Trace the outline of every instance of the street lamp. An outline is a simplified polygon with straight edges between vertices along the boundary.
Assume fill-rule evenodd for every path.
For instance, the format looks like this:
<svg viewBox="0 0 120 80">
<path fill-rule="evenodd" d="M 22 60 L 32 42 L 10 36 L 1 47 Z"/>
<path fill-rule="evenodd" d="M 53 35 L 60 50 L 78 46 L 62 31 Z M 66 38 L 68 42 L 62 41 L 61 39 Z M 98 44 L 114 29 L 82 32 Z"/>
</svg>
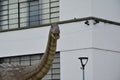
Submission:
<svg viewBox="0 0 120 80">
<path fill-rule="evenodd" d="M 88 57 L 80 57 L 77 59 L 80 59 L 81 64 L 82 68 L 81 68 L 83 72 L 83 80 L 85 80 L 85 75 L 84 71 L 85 69 L 85 65 L 86 65 L 88 61 Z"/>
</svg>

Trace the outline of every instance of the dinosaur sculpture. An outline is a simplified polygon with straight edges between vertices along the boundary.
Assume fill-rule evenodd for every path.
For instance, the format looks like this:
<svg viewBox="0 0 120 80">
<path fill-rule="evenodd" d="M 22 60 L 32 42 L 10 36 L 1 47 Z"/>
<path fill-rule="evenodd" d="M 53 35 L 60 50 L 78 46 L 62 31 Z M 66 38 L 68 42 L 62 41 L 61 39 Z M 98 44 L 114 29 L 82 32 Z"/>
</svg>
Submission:
<svg viewBox="0 0 120 80">
<path fill-rule="evenodd" d="M 53 61 L 54 57 L 56 51 L 57 39 L 59 39 L 59 36 L 60 32 L 59 28 L 57 24 L 52 24 L 51 27 L 49 34 L 48 41 L 47 45 L 46 50 L 42 58 L 38 64 L 31 66 L 24 66 L 18 65 L 16 66 L 15 64 L 15 66 L 11 64 L 0 64 L 0 80 L 40 80 L 46 75 L 50 68 Z"/>
</svg>

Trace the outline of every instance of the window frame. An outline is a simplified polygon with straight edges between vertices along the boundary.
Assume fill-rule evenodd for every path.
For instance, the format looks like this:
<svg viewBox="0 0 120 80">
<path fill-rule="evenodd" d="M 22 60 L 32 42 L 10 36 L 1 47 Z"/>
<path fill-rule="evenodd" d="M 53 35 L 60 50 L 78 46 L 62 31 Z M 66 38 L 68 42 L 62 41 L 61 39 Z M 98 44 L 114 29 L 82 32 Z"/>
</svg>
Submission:
<svg viewBox="0 0 120 80">
<path fill-rule="evenodd" d="M 6 2 L 6 3 L 2 5 L 1 3 L 0 6 L 1 6 L 6 9 L 1 10 L 3 9 L 1 7 L 0 14 L 1 12 L 0 17 L 5 16 L 7 17 L 5 19 L 1 19 L 0 22 L 2 22 L 2 20 L 6 20 L 8 23 L 4 25 L 1 25 L 0 23 L 0 32 L 14 31 L 15 30 L 27 29 L 35 27 L 41 26 L 45 24 L 49 24 L 54 22 L 58 22 L 59 20 L 59 0 L 44 0 L 45 1 L 41 2 L 43 0 L 36 0 L 34 1 L 38 1 L 38 3 L 36 2 L 34 5 L 33 2 L 34 0 L 26 1 L 28 0 L 16 0 L 16 2 L 10 2 L 10 0 L 2 0 L 4 1 L 0 1 L 1 2 Z M 36 5 L 35 4 L 39 4 L 37 5 L 38 7 L 38 9 L 30 11 L 24 8 L 28 8 L 33 7 L 33 10 Z M 30 19 L 31 19 L 32 16 L 37 17 L 35 18 L 40 17 L 36 20 L 39 21 L 36 23 L 35 23 L 36 19 L 35 21 L 33 21 L 29 20 Z M 28 21 L 22 22 L 21 24 L 21 19 L 26 17 L 30 18 L 28 20 Z M 11 24 L 10 20 L 12 19 L 17 19 L 19 20 L 14 20 L 17 22 L 12 22 Z M 16 25 L 17 24 L 16 28 L 15 26 L 13 27 L 15 28 L 11 27 L 11 25 Z M 24 14 L 26 13 L 28 15 L 23 15 Z M 4 26 L 8 26 L 6 27 L 4 29 Z M 26 4 L 24 7 L 23 4 Z M 25 17 L 20 16 L 22 15 L 24 16 Z M 39 24 L 37 25 L 33 25 L 36 24 Z M 23 10 L 25 11 L 20 11 Z M 24 26 L 22 25 L 25 24 Z M 32 5 L 31 3 L 32 1 Z M 56 11 L 55 9 L 56 7 Z M 55 5 L 56 4 L 58 5 Z M 30 15 L 31 14 L 33 15 Z M 17 16 L 14 16 L 15 15 Z"/>
</svg>

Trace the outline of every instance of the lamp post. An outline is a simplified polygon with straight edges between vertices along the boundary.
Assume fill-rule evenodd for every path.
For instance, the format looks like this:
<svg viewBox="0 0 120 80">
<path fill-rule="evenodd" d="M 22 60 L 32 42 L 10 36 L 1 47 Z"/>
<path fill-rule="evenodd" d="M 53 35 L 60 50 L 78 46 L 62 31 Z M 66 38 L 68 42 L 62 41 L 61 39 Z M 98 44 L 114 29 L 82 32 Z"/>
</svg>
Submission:
<svg viewBox="0 0 120 80">
<path fill-rule="evenodd" d="M 83 80 L 85 80 L 85 65 L 86 65 L 88 61 L 88 57 L 79 57 L 78 59 L 80 60 L 82 68 L 81 68 L 83 72 Z"/>
</svg>

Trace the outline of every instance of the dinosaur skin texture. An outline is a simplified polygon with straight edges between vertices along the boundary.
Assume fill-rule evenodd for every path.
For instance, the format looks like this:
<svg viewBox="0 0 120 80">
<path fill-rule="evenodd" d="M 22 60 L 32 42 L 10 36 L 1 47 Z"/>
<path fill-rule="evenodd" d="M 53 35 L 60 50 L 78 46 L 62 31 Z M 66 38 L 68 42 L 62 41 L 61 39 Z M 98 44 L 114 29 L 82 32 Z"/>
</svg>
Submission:
<svg viewBox="0 0 120 80">
<path fill-rule="evenodd" d="M 47 45 L 46 50 L 42 58 L 38 64 L 31 66 L 23 66 L 19 65 L 5 64 L 1 64 L 0 67 L 0 80 L 41 80 L 48 72 L 52 64 L 54 57 L 54 56 L 56 52 L 57 41 L 59 38 L 60 31 L 58 25 L 56 24 L 52 24 L 50 30 L 48 38 L 48 42 Z"/>
</svg>

